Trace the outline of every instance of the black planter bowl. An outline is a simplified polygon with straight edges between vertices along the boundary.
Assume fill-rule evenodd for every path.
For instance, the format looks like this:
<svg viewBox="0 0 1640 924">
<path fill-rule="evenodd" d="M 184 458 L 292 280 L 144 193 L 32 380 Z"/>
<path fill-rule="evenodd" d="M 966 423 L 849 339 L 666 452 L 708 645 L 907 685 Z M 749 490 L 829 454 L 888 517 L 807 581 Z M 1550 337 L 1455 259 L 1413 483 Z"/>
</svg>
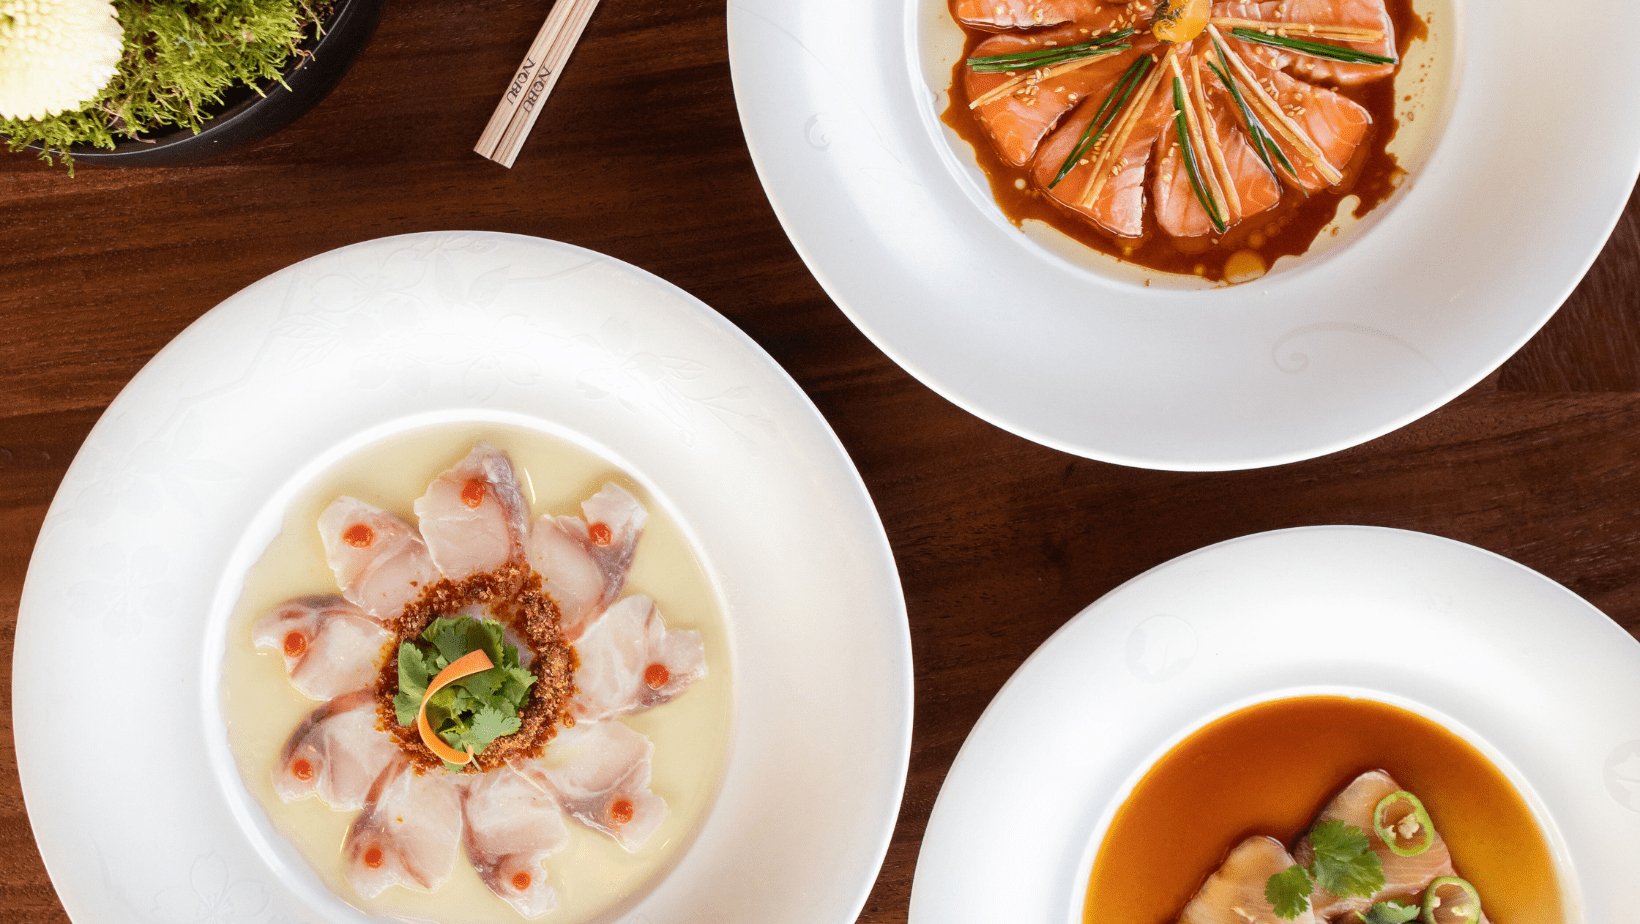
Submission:
<svg viewBox="0 0 1640 924">
<path fill-rule="evenodd" d="M 118 141 L 113 149 L 77 146 L 68 149 L 76 163 L 141 166 L 178 165 L 206 160 L 228 150 L 263 139 L 289 124 L 322 100 L 340 80 L 370 38 L 379 19 L 385 0 L 337 0 L 322 35 L 303 44 L 308 54 L 294 59 L 294 66 L 284 74 L 284 84 L 273 82 L 263 86 L 261 95 L 246 86 L 229 92 L 223 104 L 197 134 L 187 128 L 155 136 Z"/>
</svg>

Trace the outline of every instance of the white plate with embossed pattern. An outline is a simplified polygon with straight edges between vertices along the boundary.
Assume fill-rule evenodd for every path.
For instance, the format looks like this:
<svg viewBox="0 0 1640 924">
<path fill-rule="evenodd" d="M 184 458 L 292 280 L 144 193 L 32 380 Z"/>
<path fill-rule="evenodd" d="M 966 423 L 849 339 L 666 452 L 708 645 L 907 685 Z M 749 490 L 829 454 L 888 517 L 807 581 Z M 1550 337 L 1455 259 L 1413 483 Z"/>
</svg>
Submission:
<svg viewBox="0 0 1640 924">
<path fill-rule="evenodd" d="M 771 358 L 723 318 L 679 289 L 630 266 L 569 245 L 498 233 L 431 233 L 377 240 L 317 256 L 252 285 L 202 317 L 152 360 L 111 405 L 71 465 L 43 526 L 24 589 L 15 647 L 14 715 L 18 760 L 31 821 L 50 875 L 71 917 L 85 924 L 362 921 L 258 825 L 235 820 L 257 817 L 227 749 L 216 685 L 224 622 L 257 549 L 247 526 L 296 479 L 368 440 L 437 421 L 495 421 L 567 435 L 601 451 L 670 504 L 722 598 L 734 662 L 730 748 L 720 794 L 681 861 L 619 914 L 629 924 L 853 920 L 875 880 L 897 813 L 909 755 L 912 688 L 908 628 L 896 570 L 877 514 L 846 454 L 812 404 Z"/>
<path fill-rule="evenodd" d="M 1640 880 L 1630 867 L 1640 852 L 1640 644 L 1591 605 L 1542 575 L 1487 551 L 1425 534 L 1378 528 L 1338 526 L 1280 530 L 1218 544 L 1159 566 L 1107 594 L 1054 634 L 1009 680 L 974 727 L 946 778 L 924 836 L 911 899 L 911 924 L 988 924 L 1001 920 L 1079 924 L 1086 885 L 1101 830 L 1146 767 L 1182 735 L 1242 706 L 1304 693 L 1341 693 L 1376 699 L 1447 721 L 1510 777 L 1537 814 L 1558 866 L 1571 922 L 1629 920 L 1640 903 Z M 1052 793 L 1055 812 L 1043 811 L 1043 793 Z"/>
<path fill-rule="evenodd" d="M 1028 439 L 1086 457 L 1142 467 L 1199 471 L 1259 467 L 1312 458 L 1378 437 L 1429 413 L 1484 378 L 1540 329 L 1581 279 L 1607 239 L 1640 172 L 1640 108 L 1632 104 L 1640 57 L 1586 54 L 1585 23 L 1611 35 L 1640 32 L 1640 6 L 1626 0 L 1571 0 L 1554 8 L 1558 28 L 1546 27 L 1540 2 L 1414 0 L 1430 18 L 1433 78 L 1396 88 L 1414 118 L 1403 122 L 1401 162 L 1412 174 L 1393 200 L 1298 260 L 1278 262 L 1271 275 L 1239 287 L 1193 291 L 1170 277 L 1125 270 L 1052 232 L 1021 232 L 1000 215 L 970 148 L 938 120 L 962 39 L 942 0 L 731 0 L 729 44 L 735 91 L 751 155 L 778 217 L 811 271 L 856 325 L 904 369 L 964 409 Z M 1546 81 L 1526 60 L 1555 61 L 1556 78 Z"/>
</svg>

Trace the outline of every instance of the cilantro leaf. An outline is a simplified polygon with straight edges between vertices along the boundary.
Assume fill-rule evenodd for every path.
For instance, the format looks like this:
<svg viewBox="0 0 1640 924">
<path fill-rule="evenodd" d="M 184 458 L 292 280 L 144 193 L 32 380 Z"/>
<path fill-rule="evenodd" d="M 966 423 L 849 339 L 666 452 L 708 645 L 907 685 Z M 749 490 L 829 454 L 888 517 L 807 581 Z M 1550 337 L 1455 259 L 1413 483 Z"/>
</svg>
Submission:
<svg viewBox="0 0 1640 924">
<path fill-rule="evenodd" d="M 1367 835 L 1359 828 L 1334 819 L 1317 824 L 1309 833 L 1310 845 L 1314 854 L 1311 870 L 1315 883 L 1331 894 L 1342 898 L 1371 896 L 1384 887 L 1385 879 L 1380 858 L 1373 852 Z"/>
<path fill-rule="evenodd" d="M 520 712 L 537 677 L 521 665 L 518 648 L 505 640 L 505 627 L 496 620 L 459 616 L 433 619 L 418 638 L 401 643 L 398 653 L 398 687 L 393 700 L 396 721 L 402 726 L 413 725 L 426 697 L 428 723 L 439 737 L 458 750 L 471 746 L 477 754 L 498 738 L 517 732 L 521 726 Z M 457 680 L 427 698 L 425 693 L 433 678 L 449 664 L 475 650 L 484 650 L 494 667 Z"/>
<path fill-rule="evenodd" d="M 1366 911 L 1357 915 L 1362 924 L 1406 924 L 1415 920 L 1420 914 L 1419 909 L 1414 906 L 1392 901 L 1390 902 L 1380 902 L 1373 905 Z"/>
<path fill-rule="evenodd" d="M 1279 917 L 1289 920 L 1296 918 L 1308 908 L 1312 885 L 1309 873 L 1297 864 L 1270 877 L 1265 885 L 1265 897 Z"/>
</svg>

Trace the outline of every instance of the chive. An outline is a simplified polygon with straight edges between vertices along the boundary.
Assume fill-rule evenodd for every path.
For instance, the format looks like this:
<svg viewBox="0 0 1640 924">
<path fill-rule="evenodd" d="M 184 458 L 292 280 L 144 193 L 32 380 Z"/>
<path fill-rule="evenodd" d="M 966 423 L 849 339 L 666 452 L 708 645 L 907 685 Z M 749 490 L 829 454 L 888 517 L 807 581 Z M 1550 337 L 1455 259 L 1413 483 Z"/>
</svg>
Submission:
<svg viewBox="0 0 1640 924">
<path fill-rule="evenodd" d="M 1290 161 L 1248 105 L 1235 80 L 1220 64 L 1208 61 L 1208 66 L 1218 77 L 1230 93 L 1244 120 L 1255 151 L 1270 172 L 1279 182 L 1280 178 L 1276 168 L 1276 161 L 1290 174 L 1296 178 L 1296 171 Z M 1227 60 L 1227 53 L 1218 39 L 1214 37 L 1213 42 L 1221 62 Z"/>
<path fill-rule="evenodd" d="M 1111 54 L 1126 50 L 1132 46 L 1126 44 L 1118 45 L 1113 44 L 1135 34 L 1135 29 L 1123 29 L 1088 41 L 1066 46 L 1045 48 L 1039 50 L 968 58 L 966 64 L 977 73 L 1000 73 L 1019 70 L 1028 70 L 1060 64 L 1075 60 Z"/>
<path fill-rule="evenodd" d="M 1183 80 L 1176 76 L 1173 82 L 1176 132 L 1182 149 L 1182 155 L 1194 193 L 1207 214 L 1214 228 L 1220 233 L 1227 231 L 1228 226 L 1205 187 L 1189 137 Z"/>
<path fill-rule="evenodd" d="M 1148 56 L 1142 56 L 1133 63 L 1113 87 L 1054 178 L 1049 184 L 1050 189 L 1056 187 L 1072 170 L 1075 166 L 1099 141 L 1120 112 L 1124 109 L 1132 92 L 1154 64 L 1154 59 Z"/>
<path fill-rule="evenodd" d="M 1366 52 L 1340 45 L 1271 34 L 1244 27 L 1231 29 L 1232 35 L 1242 40 L 1300 53 L 1313 57 L 1353 64 L 1398 64 L 1396 58 Z"/>
</svg>

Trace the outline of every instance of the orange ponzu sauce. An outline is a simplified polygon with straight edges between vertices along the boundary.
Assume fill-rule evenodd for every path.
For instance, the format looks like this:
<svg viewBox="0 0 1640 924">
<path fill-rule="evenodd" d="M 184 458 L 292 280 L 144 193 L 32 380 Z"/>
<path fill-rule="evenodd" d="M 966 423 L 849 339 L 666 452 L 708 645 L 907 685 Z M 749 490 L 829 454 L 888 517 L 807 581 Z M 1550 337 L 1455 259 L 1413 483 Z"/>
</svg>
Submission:
<svg viewBox="0 0 1640 924">
<path fill-rule="evenodd" d="M 369 868 L 376 869 L 381 867 L 385 859 L 382 850 L 377 846 L 373 845 L 366 850 L 363 856 L 363 862 Z"/>
<path fill-rule="evenodd" d="M 285 655 L 292 658 L 301 656 L 307 648 L 307 639 L 299 632 L 290 632 L 283 639 L 282 647 Z"/>
<path fill-rule="evenodd" d="M 610 806 L 609 813 L 611 821 L 618 825 L 624 825 L 630 822 L 634 816 L 635 806 L 630 800 L 623 798 L 614 801 Z"/>
<path fill-rule="evenodd" d="M 511 878 L 511 885 L 517 891 L 523 892 L 530 888 L 533 880 L 530 874 L 526 872 L 521 871 L 514 874 Z"/>
<path fill-rule="evenodd" d="M 311 763 L 305 759 L 298 759 L 291 765 L 291 772 L 298 780 L 305 781 L 311 780 L 314 775 L 314 769 Z"/>
<path fill-rule="evenodd" d="M 653 663 L 647 666 L 643 674 L 644 683 L 652 690 L 659 690 L 667 685 L 670 679 L 669 669 L 663 664 Z"/>
<path fill-rule="evenodd" d="M 1492 924 L 1563 924 L 1563 903 L 1551 854 L 1531 811 L 1504 775 L 1467 742 L 1431 721 L 1401 709 L 1373 701 L 1327 696 L 1280 700 L 1249 707 L 1211 723 L 1175 747 L 1149 770 L 1119 809 L 1100 846 L 1090 879 L 1082 918 L 1089 924 L 1172 924 L 1190 898 L 1236 844 L 1249 835 L 1268 834 L 1292 845 L 1327 801 L 1360 773 L 1381 768 L 1421 799 L 1450 850 L 1458 873 L 1475 885 Z"/>
<path fill-rule="evenodd" d="M 1220 238 L 1176 239 L 1158 230 L 1148 203 L 1153 199 L 1149 176 L 1146 182 L 1145 237 L 1136 240 L 1114 237 L 1051 201 L 1031 181 L 1030 166 L 1016 167 L 999 157 L 963 90 L 966 61 L 993 32 L 969 28 L 963 53 L 953 66 L 948 105 L 941 119 L 970 145 L 1004 215 L 1018 226 L 1028 219 L 1040 221 L 1095 250 L 1153 270 L 1223 282 L 1241 268 L 1250 252 L 1260 258 L 1264 267 L 1272 267 L 1279 258 L 1304 254 L 1339 213 L 1339 204 L 1352 194 L 1360 199 L 1351 214 L 1359 219 L 1391 198 L 1404 172 L 1387 148 L 1398 127 L 1396 100 L 1400 76 L 1359 86 L 1339 87 L 1321 83 L 1360 104 L 1372 116 L 1372 126 L 1350 164 L 1343 167 L 1344 180 L 1339 185 L 1304 195 L 1284 183 L 1282 200 L 1275 208 L 1241 222 Z M 1410 0 L 1386 0 L 1402 60 L 1412 42 L 1428 35 L 1427 25 L 1412 9 Z M 1244 254 L 1236 266 L 1229 266 L 1231 256 Z"/>
<path fill-rule="evenodd" d="M 483 480 L 477 479 L 470 479 L 464 485 L 460 494 L 460 498 L 465 506 L 475 509 L 481 505 L 486 494 L 487 486 Z"/>
<path fill-rule="evenodd" d="M 600 546 L 608 546 L 612 541 L 613 537 L 611 528 L 606 524 L 600 522 L 591 524 L 588 528 L 589 537 L 594 544 Z"/>
<path fill-rule="evenodd" d="M 374 542 L 374 532 L 370 527 L 364 524 L 352 524 L 342 534 L 342 540 L 347 544 L 356 548 L 367 548 Z"/>
</svg>

